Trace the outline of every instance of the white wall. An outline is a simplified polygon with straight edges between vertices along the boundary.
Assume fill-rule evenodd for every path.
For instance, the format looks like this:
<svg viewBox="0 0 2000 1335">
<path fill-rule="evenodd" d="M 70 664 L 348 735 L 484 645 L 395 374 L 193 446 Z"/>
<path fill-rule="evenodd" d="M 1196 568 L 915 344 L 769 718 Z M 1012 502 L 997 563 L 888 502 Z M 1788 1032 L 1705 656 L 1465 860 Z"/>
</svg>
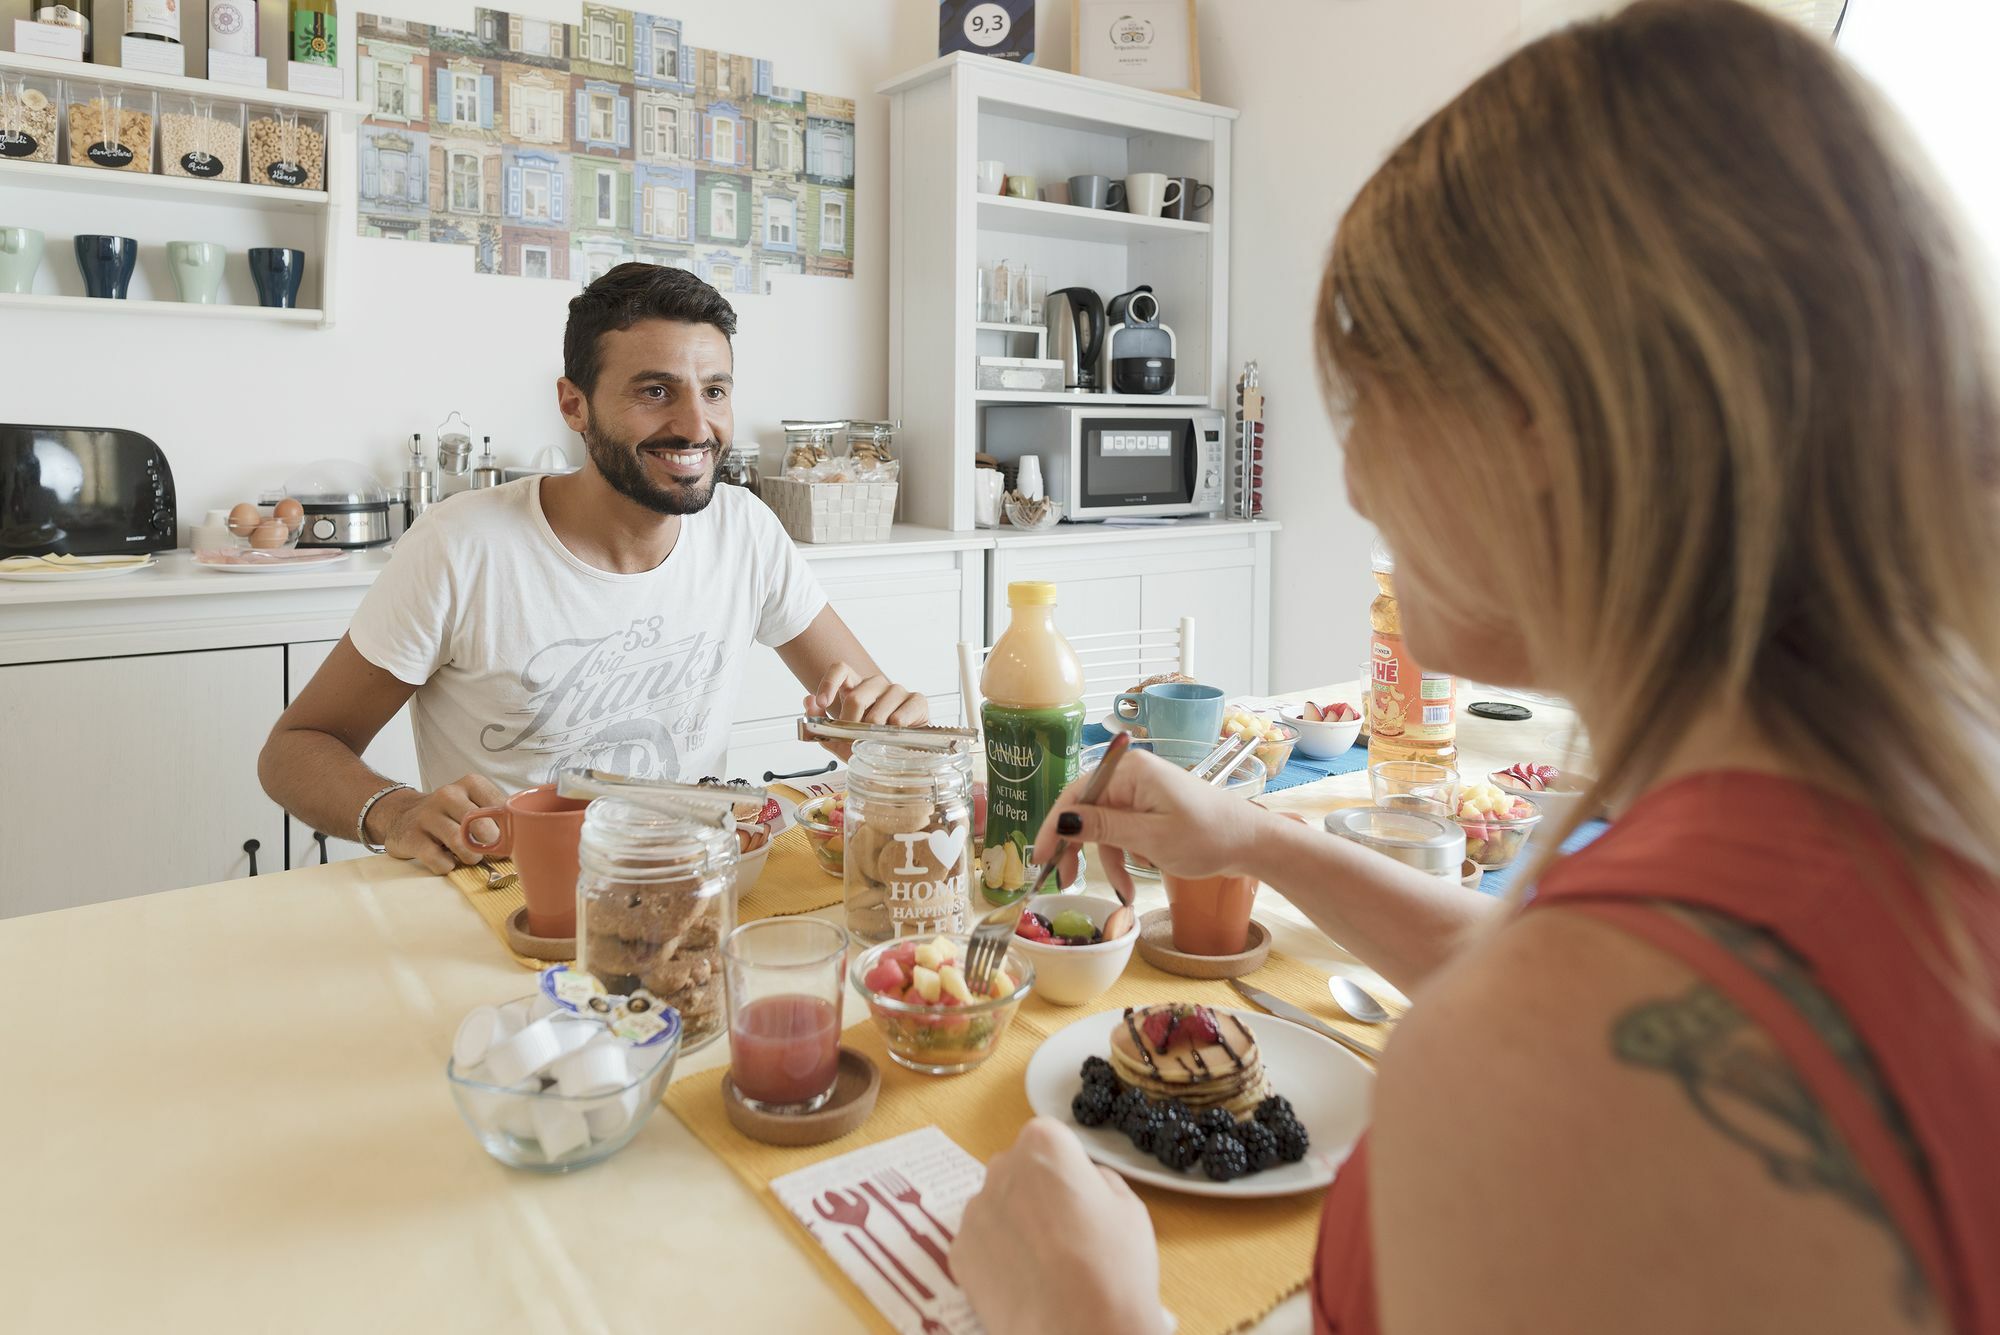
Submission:
<svg viewBox="0 0 2000 1335">
<path fill-rule="evenodd" d="M 1273 682 L 1292 686 L 1352 678 L 1367 649 L 1367 606 L 1374 593 L 1368 561 L 1371 530 L 1346 506 L 1339 444 L 1320 399 L 1313 354 L 1312 314 L 1321 270 L 1339 214 L 1389 149 L 1423 118 L 1512 46 L 1518 15 L 1512 0 L 1213 0 L 1200 9 L 1204 98 L 1241 109 L 1233 143 L 1236 192 L 1231 255 L 1231 376 L 1249 359 L 1257 359 L 1267 396 L 1265 491 L 1266 513 L 1286 524 L 1275 551 Z"/>
<path fill-rule="evenodd" d="M 362 461 L 392 482 L 411 431 L 427 432 L 454 408 L 495 441 L 504 462 L 520 464 L 549 442 L 579 446 L 553 408 L 565 310 L 576 284 L 474 275 L 468 249 L 349 237 L 339 297 L 340 323 L 331 330 L 245 324 L 0 311 L 0 420 L 130 427 L 159 440 L 174 467 L 184 525 L 199 519 L 201 510 L 279 486 L 298 465 L 329 455 Z M 688 43 L 773 60 L 776 79 L 787 85 L 857 100 L 856 276 L 850 281 L 799 276 L 781 280 L 773 294 L 738 300 L 738 437 L 770 439 L 781 417 L 880 417 L 886 410 L 887 264 L 887 105 L 871 93 L 875 82 L 935 56 L 936 9 L 912 0 L 756 0 L 657 0 L 656 10 L 685 20 Z M 473 6 L 441 0 L 374 0 L 380 11 L 469 28 Z M 581 10 L 575 0 L 519 0 L 508 9 L 574 22 Z M 107 196 L 101 231 L 155 234 Z M 69 254 L 52 246 L 45 264 L 70 265 Z"/>
</svg>

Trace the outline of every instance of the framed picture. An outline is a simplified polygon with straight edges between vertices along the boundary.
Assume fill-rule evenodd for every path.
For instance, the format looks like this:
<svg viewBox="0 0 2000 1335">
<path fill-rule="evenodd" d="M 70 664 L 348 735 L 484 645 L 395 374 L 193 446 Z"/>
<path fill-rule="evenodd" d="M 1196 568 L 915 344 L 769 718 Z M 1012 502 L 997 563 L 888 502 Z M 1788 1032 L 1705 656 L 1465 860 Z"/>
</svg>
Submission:
<svg viewBox="0 0 2000 1335">
<path fill-rule="evenodd" d="M 1197 99 L 1201 96 L 1195 0 L 1073 0 L 1072 35 L 1077 75 Z"/>
</svg>

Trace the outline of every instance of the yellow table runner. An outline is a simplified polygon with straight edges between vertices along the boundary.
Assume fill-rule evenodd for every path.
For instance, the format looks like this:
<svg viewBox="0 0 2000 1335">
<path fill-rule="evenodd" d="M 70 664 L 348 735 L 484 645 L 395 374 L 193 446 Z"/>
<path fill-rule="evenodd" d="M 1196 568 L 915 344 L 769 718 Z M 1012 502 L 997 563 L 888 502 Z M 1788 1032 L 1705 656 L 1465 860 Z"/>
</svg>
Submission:
<svg viewBox="0 0 2000 1335">
<path fill-rule="evenodd" d="M 771 1147 L 744 1137 L 728 1123 L 720 1091 L 723 1069 L 691 1074 L 671 1085 L 664 1100 L 697 1137 L 717 1153 L 787 1225 L 850 1305 L 881 1331 L 894 1330 L 769 1191 L 769 1181 L 815 1162 L 935 1123 L 982 1162 L 1009 1145 L 1031 1116 L 1023 1083 L 1029 1059 L 1045 1038 L 1093 1012 L 1168 1000 L 1185 1000 L 1255 1012 L 1227 983 L 1189 980 L 1157 970 L 1135 956 L 1117 986 L 1085 1007 L 1056 1007 L 1030 994 L 994 1056 L 974 1071 L 957 1077 L 927 1077 L 894 1065 L 872 1020 L 846 1028 L 842 1042 L 867 1054 L 882 1072 L 881 1096 L 872 1118 L 858 1131 L 828 1144 L 798 1149 Z M 1181 1335 L 1219 1335 L 1256 1321 L 1306 1282 L 1312 1262 L 1322 1191 L 1271 1200 L 1218 1200 L 1139 1186 L 1161 1241 L 1164 1303 L 1179 1317 Z M 1250 981 L 1373 1045 L 1384 1042 L 1384 1028 L 1346 1022 L 1331 1002 L 1321 973 L 1275 952 Z M 850 992 L 846 1005 L 861 1004 Z"/>
</svg>

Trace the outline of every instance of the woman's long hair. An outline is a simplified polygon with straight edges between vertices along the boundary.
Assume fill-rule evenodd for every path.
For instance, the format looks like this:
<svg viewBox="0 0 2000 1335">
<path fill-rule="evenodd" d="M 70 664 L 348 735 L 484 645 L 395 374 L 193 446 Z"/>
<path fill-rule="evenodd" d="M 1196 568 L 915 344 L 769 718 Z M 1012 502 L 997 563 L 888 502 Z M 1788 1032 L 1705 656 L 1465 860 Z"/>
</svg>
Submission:
<svg viewBox="0 0 2000 1335">
<path fill-rule="evenodd" d="M 1590 723 L 1601 796 L 1619 798 L 1646 786 L 1697 713 L 1733 705 L 1795 763 L 1867 798 L 1918 864 L 1939 964 L 1989 1024 L 2000 1014 L 1957 902 L 1922 850 L 1935 840 L 1989 872 L 2000 872 L 2000 396 L 1979 276 L 1939 191 L 1874 94 L 1818 39 L 1735 0 L 1644 0 L 1610 18 L 1566 29 L 1521 49 L 1416 130 L 1362 189 L 1339 227 L 1316 318 L 1327 391 L 1349 418 L 1349 476 L 1368 509 L 1404 533 L 1423 531 L 1428 490 L 1444 485 L 1485 499 L 1469 526 L 1435 531 L 1435 561 L 1469 576 L 1444 613 L 1476 623 L 1492 581 L 1549 592 L 1522 612 L 1539 679 L 1569 691 Z"/>
</svg>

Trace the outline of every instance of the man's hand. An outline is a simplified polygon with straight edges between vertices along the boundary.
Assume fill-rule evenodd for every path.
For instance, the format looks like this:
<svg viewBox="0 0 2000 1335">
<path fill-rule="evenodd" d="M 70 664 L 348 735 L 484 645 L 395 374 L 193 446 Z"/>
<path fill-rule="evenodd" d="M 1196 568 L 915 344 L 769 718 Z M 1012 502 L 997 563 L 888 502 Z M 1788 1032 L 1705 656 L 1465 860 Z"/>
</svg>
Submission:
<svg viewBox="0 0 2000 1335">
<path fill-rule="evenodd" d="M 817 690 L 803 701 L 807 715 L 824 715 L 845 722 L 862 722 L 907 727 L 925 726 L 931 721 L 926 697 L 895 683 L 879 673 L 867 677 L 843 662 L 833 664 L 825 673 Z M 845 761 L 851 751 L 851 744 L 828 740 L 821 744 Z"/>
<path fill-rule="evenodd" d="M 459 866 L 477 864 L 487 855 L 460 835 L 459 824 L 465 814 L 477 808 L 503 805 L 508 795 L 482 775 L 470 775 L 427 794 L 403 789 L 381 798 L 369 812 L 366 834 L 395 857 L 417 862 L 440 876 Z M 500 834 L 494 822 L 484 819 L 473 822 L 468 831 L 474 840 L 490 845 Z"/>
</svg>

